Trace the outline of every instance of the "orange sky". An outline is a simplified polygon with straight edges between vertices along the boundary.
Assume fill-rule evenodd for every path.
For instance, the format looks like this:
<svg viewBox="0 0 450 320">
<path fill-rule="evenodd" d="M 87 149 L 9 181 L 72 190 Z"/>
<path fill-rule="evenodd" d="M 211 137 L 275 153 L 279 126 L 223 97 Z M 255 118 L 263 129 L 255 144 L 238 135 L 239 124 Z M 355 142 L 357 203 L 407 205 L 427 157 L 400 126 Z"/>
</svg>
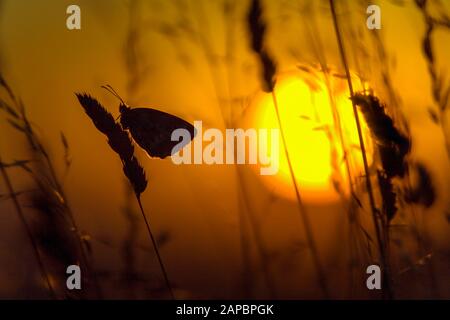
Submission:
<svg viewBox="0 0 450 320">
<path fill-rule="evenodd" d="M 118 101 L 99 87 L 107 83 L 112 85 L 127 102 L 142 106 L 155 107 L 190 121 L 203 120 L 205 126 L 224 128 L 223 101 L 230 95 L 236 98 L 250 96 L 259 90 L 258 65 L 248 47 L 245 24 L 241 21 L 247 7 L 245 1 L 237 1 L 234 17 L 224 20 L 218 1 L 178 1 L 189 5 L 182 11 L 174 3 L 152 0 L 142 7 L 132 23 L 142 28 L 138 47 L 139 63 L 144 73 L 137 87 L 128 90 L 129 73 L 124 62 L 124 49 L 129 23 L 128 10 L 124 1 L 78 1 L 82 14 L 82 31 L 68 31 L 65 27 L 65 8 L 74 1 L 36 1 L 4 1 L 0 13 L 0 66 L 3 74 L 23 100 L 32 119 L 50 148 L 59 172 L 63 173 L 62 148 L 59 141 L 59 132 L 63 131 L 69 141 L 74 164 L 64 182 L 74 211 L 83 229 L 96 237 L 121 242 L 126 226 L 120 209 L 124 201 L 124 181 L 119 160 L 108 148 L 104 137 L 97 132 L 76 101 L 74 92 L 86 91 L 97 97 L 114 115 L 118 115 Z M 239 269 L 239 229 L 237 176 L 235 168 L 228 166 L 175 166 L 168 160 L 149 159 L 138 152 L 149 178 L 149 186 L 143 197 L 144 207 L 148 209 L 154 230 L 168 230 L 173 238 L 162 253 L 167 259 L 168 270 L 184 287 L 217 297 L 228 297 L 236 288 L 236 274 Z M 391 60 L 386 61 L 392 69 L 392 79 L 411 127 L 414 141 L 413 157 L 424 160 L 430 167 L 440 187 L 438 208 L 444 206 L 450 189 L 450 170 L 440 130 L 429 119 L 426 108 L 432 103 L 429 80 L 420 44 L 424 29 L 421 17 L 408 0 L 403 8 L 388 1 L 379 1 L 382 11 L 382 36 Z M 292 72 L 299 63 L 317 63 L 307 31 L 308 19 L 276 1 L 267 1 L 269 32 L 268 45 L 279 63 L 280 74 Z M 243 168 L 250 204 L 261 222 L 267 246 L 273 251 L 283 248 L 292 239 L 304 241 L 297 223 L 288 223 L 297 219 L 295 206 L 291 201 L 278 196 L 273 198 L 271 191 L 251 169 Z M 340 204 L 313 204 L 311 209 L 314 228 L 321 234 L 318 243 L 327 263 L 339 263 L 333 245 L 343 236 L 337 227 L 344 224 Z M 328 13 L 322 13 L 320 5 L 313 4 L 319 35 L 323 43 L 328 63 L 340 68 L 336 41 Z M 5 122 L 0 122 L 0 149 L 5 158 L 13 159 L 25 156 L 21 141 Z M 448 225 L 437 209 L 431 213 L 428 224 L 434 228 L 434 241 L 442 247 L 448 246 Z M 443 70 L 450 70 L 450 34 L 438 33 L 436 40 L 439 64 Z M 161 30 L 181 18 L 186 18 L 196 36 L 163 34 Z M 120 264 L 120 257 L 116 251 L 94 244 L 99 256 L 98 263 L 105 266 Z M 356 24 L 366 39 L 370 39 L 360 8 L 355 5 L 348 21 Z M 376 88 L 380 88 L 379 79 L 375 78 L 377 67 L 376 58 L 370 58 L 369 82 Z M 6 231 L 14 222 L 0 223 L 0 243 L 11 240 L 15 234 Z M 297 283 L 310 283 L 311 264 L 305 261 L 305 272 Z M 10 255 L 0 249 L 0 261 L 8 261 L 11 271 L 15 265 Z M 154 261 L 144 254 L 140 262 L 143 269 L 150 265 L 157 271 Z M 278 282 L 289 287 L 285 296 L 295 293 L 295 283 L 290 285 L 281 277 Z M 286 278 L 297 273 L 294 267 L 286 272 Z M 0 203 L 0 211 L 8 211 L 8 204 Z M 198 281 L 210 283 L 209 289 L 203 288 Z M 373 52 L 372 42 L 366 42 L 367 49 Z M 226 60 L 227 50 L 231 50 L 231 60 Z M 142 229 L 141 242 L 148 241 Z M 237 118 L 243 120 L 248 114 L 244 113 Z M 226 35 L 230 27 L 234 36 Z"/>
</svg>

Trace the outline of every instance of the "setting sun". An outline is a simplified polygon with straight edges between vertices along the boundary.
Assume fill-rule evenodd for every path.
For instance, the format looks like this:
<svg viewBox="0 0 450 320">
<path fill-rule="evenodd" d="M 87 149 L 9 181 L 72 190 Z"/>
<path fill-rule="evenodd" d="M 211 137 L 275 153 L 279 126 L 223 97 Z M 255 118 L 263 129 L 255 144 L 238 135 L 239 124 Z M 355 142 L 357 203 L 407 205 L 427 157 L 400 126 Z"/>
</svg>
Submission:
<svg viewBox="0 0 450 320">
<path fill-rule="evenodd" d="M 307 201 L 318 202 L 327 202 L 334 201 L 339 197 L 335 187 L 337 183 L 343 192 L 348 192 L 348 182 L 344 156 L 343 144 L 346 150 L 350 150 L 348 160 L 353 162 L 354 171 L 360 172 L 363 168 L 357 132 L 351 103 L 344 79 L 330 79 L 330 88 L 333 92 L 335 106 L 339 112 L 339 118 L 336 118 L 337 113 L 333 114 L 333 102 L 331 102 L 327 87 L 323 79 L 316 75 L 291 74 L 280 79 L 275 90 L 289 154 L 297 181 L 300 186 L 301 192 Z M 279 171 L 277 175 L 262 178 L 267 187 L 274 190 L 277 194 L 290 199 L 295 198 L 290 172 L 282 143 L 279 149 Z M 256 101 L 251 121 L 259 128 L 278 128 L 277 118 L 271 95 L 263 95 Z M 364 136 L 368 137 L 367 126 L 363 123 Z M 336 122 L 340 120 L 342 129 L 337 129 Z M 371 154 L 372 146 L 368 144 L 368 153 Z"/>
</svg>

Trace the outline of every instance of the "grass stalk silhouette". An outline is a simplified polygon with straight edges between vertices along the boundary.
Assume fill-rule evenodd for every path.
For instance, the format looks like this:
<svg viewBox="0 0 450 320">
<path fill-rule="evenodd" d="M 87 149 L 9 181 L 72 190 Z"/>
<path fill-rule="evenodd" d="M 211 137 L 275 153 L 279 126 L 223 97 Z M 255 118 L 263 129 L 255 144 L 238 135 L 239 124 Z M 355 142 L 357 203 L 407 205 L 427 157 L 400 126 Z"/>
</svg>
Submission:
<svg viewBox="0 0 450 320">
<path fill-rule="evenodd" d="M 364 169 L 366 175 L 365 180 L 367 189 L 374 227 L 375 229 L 383 273 L 383 277 L 385 292 L 388 298 L 392 298 L 392 293 L 390 285 L 389 270 L 386 253 L 386 249 L 381 232 L 381 227 L 379 222 L 378 211 L 376 207 L 375 199 L 372 184 L 370 180 L 370 173 L 362 131 L 361 125 L 356 103 L 352 100 L 353 111 L 356 124 L 361 151 L 363 161 Z M 346 56 L 344 44 L 342 39 L 334 1 L 333 0 L 329 0 L 333 23 L 338 44 L 340 56 L 345 70 L 351 98 L 354 96 L 353 86 Z"/>
<path fill-rule="evenodd" d="M 82 240 L 83 236 L 79 229 L 65 193 L 56 173 L 53 163 L 46 148 L 40 138 L 36 133 L 26 113 L 25 106 L 19 97 L 16 96 L 13 91 L 4 78 L 0 74 L 0 85 L 6 92 L 11 104 L 5 100 L 0 100 L 0 109 L 6 113 L 8 122 L 20 133 L 25 137 L 33 157 L 36 157 L 38 163 L 42 165 L 40 174 L 46 178 L 46 183 L 42 182 L 33 170 L 24 164 L 20 166 L 25 172 L 29 174 L 44 195 L 48 192 L 48 198 L 53 198 L 56 196 L 59 205 L 63 207 L 65 217 L 68 221 L 73 232 L 76 243 L 79 247 L 81 264 L 85 266 L 88 274 L 94 282 L 94 286 L 98 297 L 102 296 L 100 287 L 95 274 L 90 263 L 88 255 L 86 251 L 86 247 Z M 49 188 L 45 188 L 44 184 L 48 184 Z"/>
<path fill-rule="evenodd" d="M 330 296 L 323 267 L 321 263 L 316 244 L 313 235 L 312 228 L 306 208 L 303 202 L 298 184 L 295 175 L 287 146 L 285 134 L 282 123 L 274 87 L 271 93 L 271 94 L 275 110 L 280 133 L 282 139 L 283 147 L 287 162 L 292 183 L 294 188 L 297 206 L 306 234 L 306 240 L 310 249 L 317 275 L 320 287 L 323 293 L 325 298 L 330 298 Z"/>
<path fill-rule="evenodd" d="M 255 242 L 261 261 L 264 279 L 271 299 L 277 299 L 277 292 L 275 283 L 270 268 L 270 260 L 263 242 L 263 237 L 257 219 L 250 207 L 248 194 L 245 185 L 245 180 L 241 168 L 236 168 L 238 180 L 238 185 L 241 190 L 241 194 L 243 195 L 244 209 L 247 214 L 251 227 L 254 233 Z M 228 108 L 229 110 L 229 123 L 234 129 L 236 126 L 235 121 L 234 108 L 232 104 L 233 98 L 232 82 L 231 72 L 232 68 L 231 64 L 234 40 L 233 24 L 236 4 L 234 4 L 229 0 L 224 8 L 224 16 L 226 20 L 225 50 L 226 72 L 226 86 L 229 104 Z"/>
<path fill-rule="evenodd" d="M 172 299 L 175 299 L 174 293 L 167 274 L 166 269 L 161 258 L 155 238 L 152 232 L 146 215 L 141 202 L 141 194 L 146 190 L 148 182 L 143 168 L 134 154 L 134 145 L 128 132 L 122 128 L 120 124 L 115 121 L 113 116 L 96 100 L 87 94 L 81 94 L 77 93 L 76 97 L 88 116 L 92 121 L 97 129 L 102 133 L 108 137 L 108 143 L 112 150 L 120 157 L 123 167 L 123 171 L 132 186 L 144 220 L 153 247 L 168 290 Z"/>
<path fill-rule="evenodd" d="M 167 274 L 166 268 L 165 268 L 160 254 L 159 251 L 157 243 L 153 234 L 148 220 L 143 207 L 142 204 L 141 200 L 140 195 L 136 194 L 136 198 L 146 226 L 148 233 L 149 236 L 157 257 L 158 262 L 161 268 L 161 269 L 165 283 L 169 291 L 172 300 L 175 300 L 175 296 L 171 285 Z"/>
<path fill-rule="evenodd" d="M 76 222 L 61 184 L 59 181 L 51 159 L 48 152 L 40 138 L 36 133 L 27 115 L 25 106 L 20 98 L 15 95 L 12 89 L 0 73 L 0 85 L 7 94 L 10 102 L 2 99 L 0 102 L 0 110 L 4 111 L 7 117 L 7 120 L 15 130 L 24 136 L 26 140 L 31 153 L 37 164 L 41 166 L 39 170 L 41 171 L 42 179 L 38 175 L 34 170 L 28 167 L 26 163 L 22 163 L 20 166 L 33 180 L 40 191 L 49 198 L 58 198 L 58 205 L 62 206 L 64 210 L 64 217 L 68 220 L 80 250 L 80 258 L 81 262 L 86 268 L 87 274 L 92 277 L 98 297 L 101 297 L 101 291 L 94 273 L 91 268 L 85 246 L 82 240 L 82 236 Z M 44 178 L 45 182 L 41 181 Z"/>
<path fill-rule="evenodd" d="M 45 266 L 42 260 L 37 243 L 35 239 L 31 229 L 27 222 L 23 211 L 18 199 L 10 178 L 5 167 L 1 164 L 3 164 L 1 156 L 0 157 L 0 169 L 2 176 L 4 180 L 10 196 L 20 221 L 24 229 L 30 243 L 32 247 L 40 272 L 43 278 L 46 283 L 51 297 L 55 300 L 56 295 L 51 284 L 50 278 Z"/>
<path fill-rule="evenodd" d="M 313 235 L 312 229 L 305 205 L 304 205 L 296 179 L 289 153 L 284 130 L 282 123 L 279 107 L 275 91 L 276 65 L 266 48 L 265 43 L 266 29 L 267 27 L 265 21 L 263 21 L 263 9 L 259 0 L 252 0 L 248 16 L 248 24 L 251 40 L 251 48 L 257 54 L 262 70 L 261 78 L 262 80 L 263 90 L 271 95 L 275 110 L 280 133 L 292 183 L 295 190 L 297 208 L 299 212 L 301 220 L 305 230 L 307 243 L 312 255 L 313 262 L 318 279 L 319 285 L 323 293 L 325 298 L 329 298 L 330 296 L 324 271 Z"/>
<path fill-rule="evenodd" d="M 342 189 L 340 188 L 336 190 L 339 193 L 341 200 L 346 208 L 350 230 L 349 239 L 350 259 L 353 259 L 354 254 L 357 253 L 357 241 L 355 231 L 359 227 L 358 214 L 357 197 L 353 183 L 352 169 L 350 162 L 347 141 L 342 126 L 342 120 L 340 115 L 332 86 L 332 75 L 328 66 L 319 28 L 314 14 L 309 13 L 310 23 L 305 23 L 305 28 L 314 53 L 320 65 L 320 71 L 323 75 L 329 102 L 333 117 L 333 122 L 337 138 L 344 153 L 344 157 L 349 192 L 351 196 L 348 200 Z M 349 288 L 353 287 L 353 271 L 352 263 L 349 263 L 349 267 L 350 281 Z M 330 131 L 328 131 L 328 139 L 333 146 L 336 143 Z M 339 172 L 339 166 L 332 165 L 333 169 Z M 305 18 L 301 11 L 300 13 L 302 18 Z"/>
<path fill-rule="evenodd" d="M 64 201 L 63 202 L 71 225 L 75 234 L 76 241 L 78 245 L 80 251 L 82 262 L 86 267 L 88 273 L 92 278 L 96 292 L 98 298 L 102 298 L 103 294 L 101 288 L 94 270 L 91 264 L 91 260 L 86 250 L 86 246 L 83 242 L 83 236 L 79 228 L 75 218 L 71 209 L 67 202 L 67 198 L 63 189 L 57 177 L 56 172 L 50 159 L 47 152 L 43 152 L 43 155 L 48 166 L 51 176 L 53 179 L 57 191 L 61 197 Z"/>
<path fill-rule="evenodd" d="M 257 220 L 253 212 L 247 196 L 247 192 L 244 184 L 245 180 L 241 169 L 235 166 L 234 172 L 237 181 L 239 208 L 239 221 L 240 227 L 239 231 L 243 265 L 244 270 L 243 275 L 243 291 L 246 296 L 251 295 L 252 279 L 251 264 L 249 240 L 246 234 L 245 226 L 247 219 L 253 234 L 257 252 L 261 260 L 263 276 L 265 284 L 268 290 L 269 298 L 276 299 L 276 293 L 275 282 L 269 269 L 269 260 L 266 248 L 263 243 L 262 235 L 257 224 Z M 198 34 L 199 45 L 205 57 L 212 82 L 215 95 L 217 99 L 219 109 L 225 126 L 234 127 L 235 123 L 232 113 L 233 109 L 230 102 L 226 106 L 220 98 L 220 88 L 218 76 L 213 72 L 216 68 L 211 58 L 212 54 L 212 49 L 206 38 L 202 34 Z M 206 23 L 206 17 L 203 10 L 201 2 L 199 2 L 199 14 L 200 18 L 198 24 L 203 30 L 210 30 Z M 229 30 L 227 30 L 226 53 L 228 60 L 230 56 L 230 46 L 231 44 Z M 227 69 L 227 77 L 226 81 L 227 85 L 228 95 L 231 98 L 229 71 Z M 203 27 L 199 24 L 203 21 Z M 232 8 L 227 9 L 232 10 Z"/>
<path fill-rule="evenodd" d="M 439 125 L 443 134 L 447 155 L 450 159 L 450 124 L 448 120 L 447 112 L 450 107 L 450 84 L 446 80 L 445 75 L 438 67 L 436 59 L 436 54 L 434 48 L 433 34 L 439 30 L 450 32 L 450 18 L 445 11 L 443 7 L 439 8 L 443 12 L 439 18 L 435 18 L 430 12 L 429 6 L 433 4 L 433 3 L 427 0 L 415 0 L 415 3 L 423 18 L 426 30 L 422 40 L 422 48 L 424 57 L 427 64 L 428 72 L 431 82 L 432 97 L 438 110 L 437 114 L 435 110 L 429 109 L 430 116 L 434 123 Z M 437 0 L 434 4 L 438 7 L 443 5 Z"/>
</svg>

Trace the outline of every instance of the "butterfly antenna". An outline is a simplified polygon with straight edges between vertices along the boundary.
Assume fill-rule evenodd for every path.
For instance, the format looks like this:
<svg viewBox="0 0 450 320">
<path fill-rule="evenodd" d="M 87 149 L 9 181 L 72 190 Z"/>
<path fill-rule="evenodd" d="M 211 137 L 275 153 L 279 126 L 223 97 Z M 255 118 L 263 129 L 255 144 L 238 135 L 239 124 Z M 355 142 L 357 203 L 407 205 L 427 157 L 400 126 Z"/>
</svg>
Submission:
<svg viewBox="0 0 450 320">
<path fill-rule="evenodd" d="M 126 104 L 122 98 L 120 96 L 114 89 L 113 87 L 108 84 L 109 85 L 103 85 L 100 87 L 106 90 L 112 94 L 117 98 L 125 105 L 126 105 Z"/>
</svg>

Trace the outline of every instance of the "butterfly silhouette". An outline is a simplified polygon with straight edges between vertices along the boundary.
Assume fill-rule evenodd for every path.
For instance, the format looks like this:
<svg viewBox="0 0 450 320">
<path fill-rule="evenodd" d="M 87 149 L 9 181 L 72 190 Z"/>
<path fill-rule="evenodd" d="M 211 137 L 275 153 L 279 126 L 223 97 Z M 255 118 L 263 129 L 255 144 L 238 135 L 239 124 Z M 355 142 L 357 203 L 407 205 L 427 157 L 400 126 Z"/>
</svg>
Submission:
<svg viewBox="0 0 450 320">
<path fill-rule="evenodd" d="M 130 108 L 110 85 L 102 86 L 120 100 L 119 110 L 120 112 L 120 123 L 124 130 L 128 130 L 136 143 L 147 152 L 149 156 L 163 159 L 171 155 L 179 150 L 189 143 L 196 135 L 196 130 L 192 124 L 180 118 L 165 112 L 150 108 Z M 190 140 L 185 139 L 181 142 L 171 140 L 172 132 L 177 129 L 184 129 L 188 131 L 190 135 Z"/>
</svg>

